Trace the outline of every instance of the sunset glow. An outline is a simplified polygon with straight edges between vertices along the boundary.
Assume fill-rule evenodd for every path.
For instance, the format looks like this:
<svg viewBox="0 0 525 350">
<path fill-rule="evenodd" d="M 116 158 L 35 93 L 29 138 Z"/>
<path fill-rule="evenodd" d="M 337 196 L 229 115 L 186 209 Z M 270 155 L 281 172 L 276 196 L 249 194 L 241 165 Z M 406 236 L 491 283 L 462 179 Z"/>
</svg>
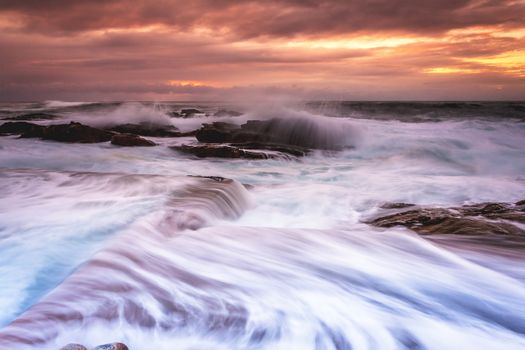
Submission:
<svg viewBox="0 0 525 350">
<path fill-rule="evenodd" d="M 427 1 L 423 13 L 418 5 L 407 2 L 379 1 L 372 8 L 367 1 L 342 2 L 331 0 L 312 2 L 274 1 L 260 3 L 252 1 L 216 2 L 201 0 L 189 4 L 176 1 L 157 3 L 111 0 L 100 6 L 87 1 L 66 2 L 57 0 L 44 4 L 5 2 L 0 7 L 0 46 L 2 50 L 0 84 L 4 100 L 51 99 L 151 99 L 170 100 L 182 98 L 201 99 L 228 99 L 243 92 L 271 89 L 306 97 L 361 99 L 433 99 L 434 93 L 445 99 L 521 99 L 525 94 L 524 68 L 525 56 L 524 1 L 457 1 L 453 2 Z"/>
</svg>

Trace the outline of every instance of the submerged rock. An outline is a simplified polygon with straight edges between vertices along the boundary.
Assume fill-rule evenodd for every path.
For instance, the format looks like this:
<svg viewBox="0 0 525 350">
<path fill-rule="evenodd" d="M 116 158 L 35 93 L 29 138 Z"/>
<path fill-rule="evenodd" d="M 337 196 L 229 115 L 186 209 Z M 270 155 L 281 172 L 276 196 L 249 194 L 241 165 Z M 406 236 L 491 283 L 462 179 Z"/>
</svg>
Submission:
<svg viewBox="0 0 525 350">
<path fill-rule="evenodd" d="M 204 145 L 194 145 L 196 146 L 189 145 L 175 146 L 171 147 L 171 148 L 184 153 L 192 154 L 200 158 L 214 157 L 219 158 L 235 158 L 258 159 L 262 159 L 281 158 L 275 154 L 269 154 L 261 152 L 246 150 L 240 148 L 227 145 L 218 145 L 206 144 Z"/>
<path fill-rule="evenodd" d="M 62 350 L 88 350 L 87 348 L 82 345 L 78 344 L 75 344 L 71 343 L 73 344 L 69 344 L 59 349 Z"/>
<path fill-rule="evenodd" d="M 198 114 L 202 114 L 203 112 L 197 109 L 193 108 L 188 108 L 186 109 L 182 109 L 180 112 L 180 116 L 184 118 L 192 117 L 193 115 Z"/>
<path fill-rule="evenodd" d="M 125 344 L 121 343 L 112 343 L 110 344 L 106 344 L 98 346 L 92 349 L 93 350 L 129 350 L 129 349 Z"/>
<path fill-rule="evenodd" d="M 122 133 L 129 134 L 133 134 L 142 136 L 159 137 L 177 137 L 182 135 L 175 126 L 169 125 L 163 125 L 151 123 L 143 123 L 135 124 L 129 123 L 127 124 L 118 125 L 105 129 L 107 130 Z"/>
<path fill-rule="evenodd" d="M 118 135 L 114 135 L 111 139 L 111 144 L 121 146 L 155 146 L 156 144 L 152 141 L 148 140 L 136 135 L 132 134 L 116 134 Z"/>
<path fill-rule="evenodd" d="M 525 206 L 505 203 L 481 203 L 473 205 L 466 205 L 461 207 L 441 208 L 431 208 L 423 207 L 381 216 L 365 222 L 369 224 L 380 227 L 385 227 L 404 226 L 420 234 L 444 234 L 467 235 L 477 236 L 480 235 L 501 235 L 505 236 L 514 235 L 525 235 L 525 230 L 509 222 L 510 221 L 525 223 Z M 398 209 L 396 207 L 387 209 Z"/>
<path fill-rule="evenodd" d="M 21 136 L 25 138 L 39 137 L 45 140 L 51 140 L 60 142 L 75 143 L 97 143 L 110 141 L 114 133 L 84 125 L 76 122 L 72 122 L 68 124 L 51 125 L 41 128 L 43 129 L 34 129 L 24 132 Z"/>
</svg>

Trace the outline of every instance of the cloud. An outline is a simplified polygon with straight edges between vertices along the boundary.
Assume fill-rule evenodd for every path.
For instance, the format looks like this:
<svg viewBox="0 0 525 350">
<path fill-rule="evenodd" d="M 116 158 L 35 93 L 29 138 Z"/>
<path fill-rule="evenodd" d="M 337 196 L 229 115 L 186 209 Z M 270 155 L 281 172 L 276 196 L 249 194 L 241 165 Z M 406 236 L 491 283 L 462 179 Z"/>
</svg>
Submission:
<svg viewBox="0 0 525 350">
<path fill-rule="evenodd" d="M 173 1 L 111 0 L 100 1 L 30 0 L 22 1 L 0 0 L 0 100 L 70 99 L 74 100 L 99 99 L 218 99 L 260 92 L 295 94 L 309 98 L 383 99 L 488 98 L 516 98 L 525 91 L 523 66 L 520 62 L 525 46 L 525 1 L 459 0 L 328 0 L 238 1 L 216 0 Z M 173 84 L 169 81 L 194 82 L 199 84 Z"/>
<path fill-rule="evenodd" d="M 346 34 L 362 31 L 399 31 L 425 33 L 432 33 L 473 26 L 499 25 L 522 26 L 525 12 L 525 3 L 520 1 L 474 0 L 351 0 L 286 1 L 270 0 L 266 1 L 244 0 L 199 0 L 187 1 L 173 0 L 157 1 L 133 0 L 106 0 L 102 1 L 82 0 L 50 0 L 46 1 L 32 0 L 1 0 L 0 12 L 20 17 L 28 30 L 68 32 L 161 25 L 183 31 L 198 28 L 207 28 L 217 31 L 225 31 L 239 38 L 268 37 L 310 36 Z"/>
</svg>

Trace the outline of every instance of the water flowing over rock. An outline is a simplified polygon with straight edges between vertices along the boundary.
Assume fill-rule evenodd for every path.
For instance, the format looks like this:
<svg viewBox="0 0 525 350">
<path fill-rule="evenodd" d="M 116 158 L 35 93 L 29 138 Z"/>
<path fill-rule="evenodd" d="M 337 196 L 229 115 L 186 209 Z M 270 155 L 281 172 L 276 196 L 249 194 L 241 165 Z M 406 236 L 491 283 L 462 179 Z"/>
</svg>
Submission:
<svg viewBox="0 0 525 350">
<path fill-rule="evenodd" d="M 483 203 L 458 207 L 442 208 L 417 207 L 413 209 L 413 205 L 406 205 L 402 203 L 392 203 L 385 209 L 397 209 L 412 208 L 408 210 L 397 211 L 393 214 L 388 212 L 374 219 L 365 222 L 380 227 L 404 226 L 422 235 L 439 234 L 446 234 L 480 236 L 490 235 L 507 236 L 525 236 L 525 230 L 509 222 L 525 223 L 525 204 L 515 204 L 503 203 Z"/>
<path fill-rule="evenodd" d="M 234 158 L 257 159 L 263 159 L 282 158 L 278 154 L 268 153 L 257 151 L 253 151 L 227 145 L 221 145 L 205 144 L 203 145 L 191 145 L 173 146 L 172 149 L 185 153 L 191 154 L 201 158 L 215 157 L 216 158 Z"/>
<path fill-rule="evenodd" d="M 111 144 L 121 146 L 154 146 L 156 145 L 153 141 L 145 139 L 139 136 L 132 134 L 116 134 L 118 135 L 114 135 L 111 139 Z"/>
<path fill-rule="evenodd" d="M 132 134 L 143 136 L 160 137 L 176 137 L 180 136 L 180 133 L 176 127 L 171 125 L 162 125 L 151 123 L 144 122 L 139 124 L 134 124 L 130 123 L 113 126 L 107 129 L 107 130 L 121 133 Z"/>
<path fill-rule="evenodd" d="M 204 124 L 202 128 L 197 132 L 196 137 L 200 142 L 215 143 L 233 142 L 238 143 L 252 142 L 280 144 L 297 146 L 307 148 L 329 150 L 340 150 L 346 147 L 346 138 L 347 136 L 342 128 L 332 125 L 326 125 L 319 121 L 312 118 L 275 118 L 268 120 L 251 120 L 240 126 L 233 124 L 221 122 L 217 122 L 210 124 Z"/>
<path fill-rule="evenodd" d="M 180 116 L 183 118 L 188 118 L 193 116 L 196 114 L 202 114 L 203 112 L 197 109 L 193 108 L 185 108 L 187 109 L 182 109 L 180 112 Z"/>
<path fill-rule="evenodd" d="M 125 344 L 121 343 L 113 343 L 111 344 L 106 344 L 97 346 L 92 349 L 93 350 L 129 350 L 127 346 Z"/>
<path fill-rule="evenodd" d="M 68 344 L 65 346 L 59 349 L 60 350 L 89 350 L 86 347 L 80 344 L 75 344 L 71 343 L 73 344 Z"/>
</svg>

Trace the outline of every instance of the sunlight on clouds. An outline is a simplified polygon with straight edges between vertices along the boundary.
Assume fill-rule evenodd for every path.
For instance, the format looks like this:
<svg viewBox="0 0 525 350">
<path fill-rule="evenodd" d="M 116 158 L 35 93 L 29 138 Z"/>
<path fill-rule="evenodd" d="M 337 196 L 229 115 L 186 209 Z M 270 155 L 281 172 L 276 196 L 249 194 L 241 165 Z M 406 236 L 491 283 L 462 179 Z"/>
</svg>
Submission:
<svg viewBox="0 0 525 350">
<path fill-rule="evenodd" d="M 521 77 L 525 77 L 525 50 L 517 50 L 508 52 L 498 55 L 488 57 L 484 57 L 472 58 L 464 59 L 465 62 L 469 62 L 481 64 L 503 70 L 506 73 L 516 75 Z"/>
<path fill-rule="evenodd" d="M 211 84 L 200 81 L 184 80 L 168 80 L 167 83 L 168 85 L 173 86 L 192 87 L 212 86 Z"/>
</svg>

